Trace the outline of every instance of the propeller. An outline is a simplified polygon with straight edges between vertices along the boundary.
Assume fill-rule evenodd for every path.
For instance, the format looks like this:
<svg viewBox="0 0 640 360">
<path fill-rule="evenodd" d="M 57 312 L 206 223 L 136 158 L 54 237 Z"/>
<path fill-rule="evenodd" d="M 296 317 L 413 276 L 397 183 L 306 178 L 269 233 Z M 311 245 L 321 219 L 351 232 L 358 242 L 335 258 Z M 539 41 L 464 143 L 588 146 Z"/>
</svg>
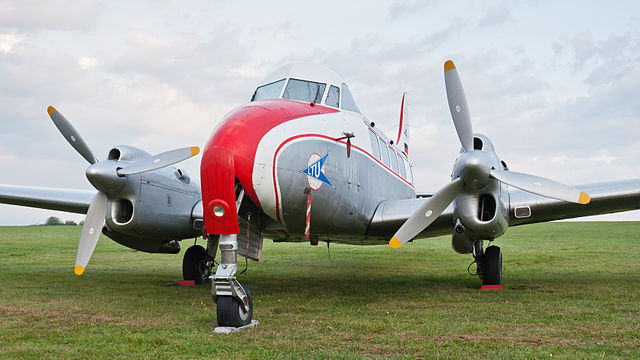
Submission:
<svg viewBox="0 0 640 360">
<path fill-rule="evenodd" d="M 393 248 L 400 247 L 425 229 L 454 201 L 461 191 L 470 192 L 481 189 L 493 179 L 526 191 L 543 196 L 560 200 L 582 204 L 587 204 L 591 201 L 589 195 L 570 186 L 548 179 L 533 175 L 503 170 L 495 170 L 486 154 L 474 149 L 474 137 L 467 100 L 456 68 L 452 60 L 447 60 L 444 65 L 444 74 L 447 97 L 452 118 L 463 151 L 454 168 L 454 177 L 452 181 L 440 189 L 409 217 L 390 240 L 389 245 Z"/>
<path fill-rule="evenodd" d="M 155 170 L 168 166 L 187 159 L 199 153 L 199 147 L 188 147 L 167 151 L 148 158 L 144 158 L 132 163 L 125 163 L 114 160 L 108 160 L 100 164 L 79 133 L 63 115 L 53 107 L 49 106 L 47 111 L 56 127 L 74 149 L 91 164 L 86 172 L 87 178 L 98 191 L 90 204 L 80 237 L 74 271 L 76 275 L 81 275 L 84 271 L 96 246 L 106 217 L 108 202 L 107 194 L 124 182 L 123 177 Z"/>
</svg>

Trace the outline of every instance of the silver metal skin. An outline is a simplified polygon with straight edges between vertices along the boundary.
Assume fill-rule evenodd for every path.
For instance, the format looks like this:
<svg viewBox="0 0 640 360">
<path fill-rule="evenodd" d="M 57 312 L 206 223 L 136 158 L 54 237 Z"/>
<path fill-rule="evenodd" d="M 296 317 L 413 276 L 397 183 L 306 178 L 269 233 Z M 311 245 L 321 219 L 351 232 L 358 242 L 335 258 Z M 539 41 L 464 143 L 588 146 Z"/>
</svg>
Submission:
<svg viewBox="0 0 640 360">
<path fill-rule="evenodd" d="M 123 176 L 119 176 L 117 172 L 118 167 L 123 166 L 122 162 L 115 160 L 106 160 L 106 161 L 94 163 L 86 169 L 86 176 L 89 181 L 97 190 L 108 194 L 112 196 L 119 193 L 127 183 L 128 178 Z"/>
<path fill-rule="evenodd" d="M 91 200 L 96 196 L 96 190 L 56 189 L 52 188 L 24 186 L 6 185 L 0 185 L 0 203 L 53 210 L 63 211 L 72 213 L 85 214 L 88 210 Z"/>
</svg>

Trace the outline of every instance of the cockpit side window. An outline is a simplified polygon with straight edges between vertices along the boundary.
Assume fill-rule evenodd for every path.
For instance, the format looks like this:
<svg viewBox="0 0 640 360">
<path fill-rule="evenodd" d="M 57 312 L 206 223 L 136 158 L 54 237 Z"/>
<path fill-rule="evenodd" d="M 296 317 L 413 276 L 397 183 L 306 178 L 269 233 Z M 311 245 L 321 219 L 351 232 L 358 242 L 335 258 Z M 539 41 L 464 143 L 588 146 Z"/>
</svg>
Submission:
<svg viewBox="0 0 640 360">
<path fill-rule="evenodd" d="M 259 86 L 255 91 L 252 97 L 251 101 L 254 101 L 268 99 L 275 99 L 280 97 L 280 94 L 285 81 L 284 79 L 264 85 Z"/>
<path fill-rule="evenodd" d="M 356 112 L 360 114 L 360 111 L 357 106 L 354 99 L 349 90 L 348 86 L 344 83 L 342 85 L 342 109 Z"/>
<path fill-rule="evenodd" d="M 326 105 L 337 108 L 339 107 L 340 91 L 339 87 L 334 86 L 330 86 L 325 103 Z"/>
<path fill-rule="evenodd" d="M 283 98 L 316 103 L 321 103 L 322 98 L 327 84 L 308 81 L 294 79 L 290 79 L 283 94 Z"/>
</svg>

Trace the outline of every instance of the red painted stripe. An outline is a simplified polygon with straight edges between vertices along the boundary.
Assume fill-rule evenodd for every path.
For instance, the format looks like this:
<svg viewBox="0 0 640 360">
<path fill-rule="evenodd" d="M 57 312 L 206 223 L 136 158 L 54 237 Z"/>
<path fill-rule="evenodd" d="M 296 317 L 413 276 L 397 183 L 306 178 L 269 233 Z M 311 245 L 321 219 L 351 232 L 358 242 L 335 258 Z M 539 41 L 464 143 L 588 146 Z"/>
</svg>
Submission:
<svg viewBox="0 0 640 360">
<path fill-rule="evenodd" d="M 311 193 L 308 194 L 307 203 L 306 214 L 305 233 L 305 240 L 309 240 L 310 230 L 310 220 L 311 200 Z M 313 245 L 317 245 L 317 241 L 315 244 L 312 241 L 312 245 Z"/>
<path fill-rule="evenodd" d="M 261 208 L 261 205 L 254 189 L 252 174 L 257 147 L 264 135 L 274 128 L 286 122 L 303 117 L 315 115 L 340 112 L 339 110 L 317 105 L 286 99 L 272 99 L 252 102 L 235 109 L 226 115 L 214 130 L 205 147 L 203 154 L 203 162 L 200 168 L 205 167 L 205 154 L 215 147 L 227 148 L 234 156 L 235 169 L 234 174 L 241 182 L 247 195 Z M 216 186 L 214 182 L 202 177 L 201 184 L 203 195 L 203 204 L 206 210 L 207 203 L 204 199 L 207 193 L 214 191 Z"/>
<path fill-rule="evenodd" d="M 396 144 L 400 144 L 401 135 L 402 133 L 403 121 L 405 98 L 406 93 L 403 93 L 401 105 L 400 118 L 399 126 L 398 135 L 397 139 Z"/>
</svg>

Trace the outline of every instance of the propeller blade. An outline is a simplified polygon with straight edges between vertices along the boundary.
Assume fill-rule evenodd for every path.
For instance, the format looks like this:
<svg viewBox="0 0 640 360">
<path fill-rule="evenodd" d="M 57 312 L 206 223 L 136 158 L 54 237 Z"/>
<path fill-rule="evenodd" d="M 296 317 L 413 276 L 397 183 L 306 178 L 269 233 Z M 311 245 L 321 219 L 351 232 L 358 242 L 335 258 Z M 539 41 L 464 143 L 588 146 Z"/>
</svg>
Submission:
<svg viewBox="0 0 640 360">
<path fill-rule="evenodd" d="M 49 106 L 47 110 L 54 124 L 73 148 L 91 164 L 98 162 L 97 158 L 93 154 L 78 132 L 64 116 L 52 106 Z"/>
<path fill-rule="evenodd" d="M 82 275 L 90 259 L 95 248 L 101 232 L 102 227 L 104 223 L 107 209 L 107 198 L 105 193 L 99 191 L 92 201 L 89 207 L 82 230 L 78 246 L 76 261 L 74 271 L 76 275 Z"/>
<path fill-rule="evenodd" d="M 140 160 L 125 168 L 117 170 L 117 175 L 131 175 L 150 171 L 165 167 L 187 159 L 198 154 L 200 150 L 198 147 L 187 147 L 185 148 L 177 149 L 161 153 L 150 158 Z"/>
<path fill-rule="evenodd" d="M 440 189 L 431 197 L 417 210 L 410 216 L 390 240 L 389 245 L 393 248 L 398 248 L 413 238 L 430 225 L 449 205 L 455 198 L 463 187 L 463 183 L 461 179 L 457 178 Z"/>
<path fill-rule="evenodd" d="M 461 144 L 467 152 L 473 150 L 473 132 L 467 100 L 456 68 L 452 60 L 447 60 L 444 65 L 444 71 L 446 91 L 451 115 Z"/>
<path fill-rule="evenodd" d="M 490 175 L 497 180 L 525 191 L 551 198 L 581 204 L 588 204 L 590 201 L 590 196 L 583 192 L 570 186 L 548 179 L 532 175 L 510 171 L 491 171 Z"/>
</svg>

